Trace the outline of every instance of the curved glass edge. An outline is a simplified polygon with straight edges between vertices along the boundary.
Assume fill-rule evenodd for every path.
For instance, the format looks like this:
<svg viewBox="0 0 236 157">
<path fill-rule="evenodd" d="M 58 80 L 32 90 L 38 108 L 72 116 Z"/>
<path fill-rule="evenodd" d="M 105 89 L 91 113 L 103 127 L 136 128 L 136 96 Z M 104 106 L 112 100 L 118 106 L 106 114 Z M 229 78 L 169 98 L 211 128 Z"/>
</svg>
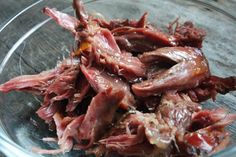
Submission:
<svg viewBox="0 0 236 157">
<path fill-rule="evenodd" d="M 8 157 L 44 157 L 41 155 L 36 155 L 36 154 L 26 150 L 15 143 L 9 138 L 3 128 L 4 128 L 0 119 L 0 152 L 1 152 Z M 211 157 L 228 157 L 228 156 L 232 157 L 236 156 L 236 146 L 233 146 L 233 145 L 217 153 L 210 156 Z M 212 8 L 213 9 L 218 11 L 220 9 L 221 11 L 221 9 L 214 6 L 209 3 L 201 1 L 201 0 L 196 1 L 196 2 L 192 0 L 192 1 L 201 5 L 207 4 L 207 6 Z M 84 0 L 84 4 L 89 3 L 96 1 L 100 1 L 98 0 Z M 236 20 L 235 17 L 230 14 L 229 14 L 230 16 L 229 17 L 235 20 Z M 0 29 L 3 28 L 4 24 L 2 24 L 1 26 L 0 24 Z M 9 21 L 4 21 L 7 22 Z"/>
<path fill-rule="evenodd" d="M 5 155 L 8 157 L 31 157 L 36 155 L 31 152 L 29 152 L 20 147 L 8 138 L 8 136 L 4 133 L 3 129 L 0 128 L 0 151 Z M 37 155 L 37 157 L 41 157 L 41 155 Z"/>
</svg>

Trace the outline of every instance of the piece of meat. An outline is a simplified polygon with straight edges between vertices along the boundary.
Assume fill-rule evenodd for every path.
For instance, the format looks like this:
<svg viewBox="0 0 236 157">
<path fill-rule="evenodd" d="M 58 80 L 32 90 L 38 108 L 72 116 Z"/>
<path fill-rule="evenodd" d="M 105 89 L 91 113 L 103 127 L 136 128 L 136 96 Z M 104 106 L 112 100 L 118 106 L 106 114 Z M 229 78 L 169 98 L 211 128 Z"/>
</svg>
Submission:
<svg viewBox="0 0 236 157">
<path fill-rule="evenodd" d="M 56 10 L 57 9 L 52 9 L 47 7 L 46 6 L 43 10 L 44 13 L 49 16 L 56 21 L 59 25 L 73 33 L 75 36 L 76 32 L 76 28 L 79 26 L 80 22 L 78 19 L 69 15 Z"/>
<path fill-rule="evenodd" d="M 139 60 L 137 57 L 133 57 L 129 52 L 123 53 L 122 54 L 111 32 L 107 29 L 101 28 L 95 24 L 90 24 L 85 27 L 81 28 L 77 30 L 74 28 L 77 28 L 80 22 L 79 20 L 73 21 L 74 17 L 70 17 L 68 14 L 64 19 L 64 13 L 59 12 L 52 9 L 46 8 L 45 12 L 55 20 L 63 27 L 71 31 L 79 42 L 79 45 L 84 42 L 88 42 L 91 43 L 93 52 L 87 59 L 93 62 L 93 58 L 90 56 L 95 56 L 96 62 L 103 65 L 108 69 L 113 72 L 124 77 L 129 80 L 133 80 L 139 77 L 145 77 L 145 68 L 143 64 Z M 77 13 L 78 11 L 78 16 L 82 18 L 82 22 L 88 20 L 83 14 L 81 1 L 75 0 L 74 3 L 74 7 L 78 8 Z M 62 20 L 67 19 L 71 22 L 68 24 Z M 74 21 L 74 25 L 72 25 Z"/>
<path fill-rule="evenodd" d="M 71 112 L 75 110 L 78 105 L 84 98 L 88 93 L 90 88 L 90 86 L 88 82 L 85 78 L 86 77 L 82 77 L 76 81 L 75 84 L 76 84 L 75 87 L 75 91 L 73 96 L 68 103 L 66 107 L 66 112 Z"/>
<path fill-rule="evenodd" d="M 236 77 L 234 76 L 223 78 L 216 76 L 211 76 L 205 80 L 198 86 L 197 87 L 186 91 L 192 100 L 196 102 L 202 102 L 210 98 L 212 98 L 214 101 L 217 94 L 218 93 L 223 94 L 227 94 L 228 92 L 236 90 Z"/>
<path fill-rule="evenodd" d="M 120 27 L 116 29 L 112 30 L 112 35 L 113 33 L 115 37 L 117 36 L 121 36 L 126 35 L 126 36 L 130 34 L 136 34 L 144 36 L 144 37 L 140 39 L 147 39 L 145 40 L 151 41 L 157 45 L 156 47 L 171 46 L 177 46 L 176 42 L 174 41 L 177 40 L 173 37 L 167 35 L 162 32 L 157 30 L 158 29 L 142 28 L 135 28 L 129 27 L 125 26 L 127 27 Z M 130 42 L 131 44 L 131 41 Z"/>
<path fill-rule="evenodd" d="M 151 52 L 147 52 L 140 56 L 140 60 L 144 63 L 151 63 L 156 61 L 161 62 L 165 62 L 169 60 L 173 62 L 174 60 L 177 64 L 173 66 L 169 69 L 161 73 L 156 75 L 154 78 L 138 83 L 132 85 L 132 89 L 135 95 L 139 96 L 144 97 L 161 94 L 162 93 L 169 90 L 174 90 L 181 91 L 181 90 L 193 88 L 197 86 L 205 79 L 209 77 L 210 73 L 207 60 L 200 50 L 194 48 L 186 47 L 164 47 L 166 48 L 161 48 Z"/>
<path fill-rule="evenodd" d="M 140 34 L 132 33 L 128 33 L 130 34 L 127 34 L 119 36 L 115 36 L 115 39 L 120 48 L 120 49 L 125 51 L 135 53 L 133 54 L 140 53 L 154 50 L 162 46 L 158 45 L 155 41 L 151 40 L 144 35 Z"/>
<path fill-rule="evenodd" d="M 0 91 L 6 93 L 7 93 L 13 90 L 19 91 L 23 91 L 32 93 L 38 95 L 40 95 L 44 93 L 51 82 L 51 80 L 54 80 L 57 74 L 57 72 L 54 68 L 53 70 L 45 71 L 41 72 L 40 74 L 30 75 L 25 75 L 16 77 L 1 85 L 0 86 Z"/>
<path fill-rule="evenodd" d="M 236 117 L 236 115 L 234 114 L 227 114 L 227 115 L 223 117 L 219 115 L 218 117 L 221 117 L 216 121 L 212 121 L 212 124 L 206 127 L 202 128 L 194 132 L 191 132 L 186 134 L 182 137 L 181 138 L 177 138 L 177 144 L 179 145 L 180 153 L 181 151 L 181 156 L 197 156 L 205 154 L 212 154 L 223 149 L 228 145 L 229 141 L 229 134 L 226 130 L 225 132 L 225 127 L 235 121 Z"/>
<path fill-rule="evenodd" d="M 68 123 L 64 128 L 61 136 L 58 136 L 58 146 L 59 144 L 61 148 L 66 147 L 68 146 L 66 146 L 69 141 L 72 141 L 72 145 L 73 147 L 73 140 L 78 140 L 78 132 L 79 128 L 81 125 L 84 119 L 85 115 L 82 115 L 78 116 Z M 57 127 L 57 131 L 59 126 L 59 128 L 60 128 L 62 124 L 60 125 L 56 125 Z M 55 117 L 54 120 L 55 122 Z M 72 149 L 72 147 L 70 148 Z"/>
<path fill-rule="evenodd" d="M 73 7 L 76 13 L 76 15 L 79 21 L 85 23 L 87 23 L 89 17 L 86 10 L 85 9 L 84 5 L 82 1 L 83 0 L 73 0 Z"/>
<path fill-rule="evenodd" d="M 130 114 L 124 117 L 110 132 L 108 136 L 99 141 L 103 145 L 104 145 L 107 151 L 117 151 L 120 155 L 131 156 L 151 156 L 155 154 L 159 155 L 164 152 L 161 150 L 166 150 L 171 142 L 171 131 L 169 127 L 165 123 L 162 119 L 156 117 L 156 115 L 152 113 L 148 113 L 144 114 L 140 112 L 136 111 L 136 112 Z"/>
<path fill-rule="evenodd" d="M 109 30 L 107 29 L 100 29 L 93 38 L 92 44 L 94 49 L 93 54 L 95 56 L 96 60 L 97 63 L 102 65 L 106 67 L 108 70 L 125 78 L 130 81 L 134 80 L 139 77 L 144 77 L 145 75 L 145 66 L 140 61 L 137 57 L 132 56 L 132 54 L 127 52 L 121 52 L 113 36 Z"/>
<path fill-rule="evenodd" d="M 36 111 L 37 115 L 42 119 L 46 121 L 45 122 L 50 124 L 52 121 L 53 115 L 60 111 L 64 110 L 65 106 L 66 105 L 61 103 L 63 102 L 55 102 L 52 104 L 50 104 L 42 106 Z"/>
<path fill-rule="evenodd" d="M 67 104 L 73 104 L 77 105 L 77 102 L 74 102 L 75 96 L 78 94 L 75 88 L 75 87 L 80 69 L 78 65 L 74 65 L 65 70 L 59 75 L 53 81 L 47 88 L 44 94 L 44 98 L 40 108 L 37 112 L 40 118 L 41 118 L 49 122 L 52 120 L 52 116 L 59 110 L 63 110 Z M 67 103 L 64 102 L 66 99 Z"/>
<path fill-rule="evenodd" d="M 223 119 L 227 116 L 227 113 L 225 109 L 223 108 L 216 108 L 218 109 L 206 110 L 208 109 L 202 110 L 200 111 L 193 114 L 192 113 L 191 124 L 188 128 L 189 131 L 196 131 L 202 128 L 208 127 L 209 126 Z"/>
<path fill-rule="evenodd" d="M 107 20 L 101 19 L 92 19 L 98 23 L 100 27 L 106 28 L 112 31 L 113 30 L 117 28 L 127 26 L 137 28 L 144 28 L 146 26 L 147 22 L 147 14 L 148 16 L 147 12 L 145 12 L 138 21 L 134 20 L 128 20 L 130 19 L 122 20 L 112 20 L 109 22 L 105 21 Z"/>
<path fill-rule="evenodd" d="M 37 95 L 43 95 L 43 97 L 46 93 L 47 88 L 53 83 L 55 79 L 63 73 L 72 66 L 74 66 L 78 64 L 78 60 L 72 59 L 67 59 L 58 64 L 57 67 L 51 70 L 41 72 L 41 73 L 33 75 L 24 75 L 16 77 L 3 84 L 0 85 L 0 91 L 6 93 L 7 93 L 13 90 L 18 91 L 23 91 L 31 93 Z"/>
<path fill-rule="evenodd" d="M 125 95 L 120 104 L 120 107 L 124 109 L 133 108 L 135 104 L 135 102 L 133 94 L 131 93 L 129 84 L 128 84 L 118 77 L 114 75 L 109 74 L 105 71 L 101 70 L 101 71 L 95 68 L 90 67 L 81 66 L 81 70 L 88 81 L 93 88 L 96 92 L 101 92 L 106 90 L 110 88 L 112 88 L 115 90 L 117 90 L 124 91 Z"/>
<path fill-rule="evenodd" d="M 115 113 L 119 106 L 119 104 L 123 98 L 125 94 L 123 91 L 119 91 L 113 90 L 110 88 L 97 94 L 92 100 L 89 106 L 86 114 L 82 123 L 79 128 L 78 136 L 78 140 L 76 140 L 81 142 L 76 145 L 76 147 L 86 149 L 84 148 L 89 148 L 95 142 L 105 133 L 106 129 L 111 123 L 113 119 Z"/>
<path fill-rule="evenodd" d="M 181 95 L 175 92 L 166 92 L 162 97 L 160 104 L 156 110 L 156 114 L 160 114 L 165 122 L 173 129 L 172 133 L 175 135 L 176 132 L 183 133 L 184 133 L 186 129 L 190 126 L 192 118 L 192 114 L 197 111 L 201 110 L 201 106 L 197 103 L 193 102 L 188 96 L 183 94 Z"/>
<path fill-rule="evenodd" d="M 53 119 L 55 123 L 56 127 L 57 137 L 59 140 L 61 139 L 65 129 L 69 123 L 70 123 L 75 119 L 71 117 L 63 117 L 60 113 L 56 112 L 53 116 Z M 69 138 L 59 147 L 61 148 L 53 150 L 52 150 L 37 148 L 32 148 L 32 151 L 39 154 L 47 154 L 54 155 L 62 153 L 68 152 L 72 149 L 73 145 L 73 139 Z"/>
<path fill-rule="evenodd" d="M 187 21 L 180 25 L 177 18 L 175 21 L 168 26 L 169 31 L 170 35 L 171 35 L 175 38 L 177 43 L 178 43 L 178 46 L 187 46 L 200 48 L 202 47 L 202 43 L 206 35 L 206 33 L 203 29 L 199 28 L 196 28 L 192 22 L 191 21 Z M 174 26 L 175 24 L 175 28 Z"/>
<path fill-rule="evenodd" d="M 66 99 L 68 99 L 68 101 L 74 101 L 69 99 L 73 98 L 75 92 L 76 92 L 74 87 L 76 83 L 80 69 L 78 65 L 74 65 L 76 66 L 71 66 L 71 67 L 67 69 L 55 78 L 55 80 L 48 86 L 46 91 L 45 92 L 43 106 L 47 106 L 48 104 L 52 104 L 56 101 L 60 101 Z"/>
</svg>

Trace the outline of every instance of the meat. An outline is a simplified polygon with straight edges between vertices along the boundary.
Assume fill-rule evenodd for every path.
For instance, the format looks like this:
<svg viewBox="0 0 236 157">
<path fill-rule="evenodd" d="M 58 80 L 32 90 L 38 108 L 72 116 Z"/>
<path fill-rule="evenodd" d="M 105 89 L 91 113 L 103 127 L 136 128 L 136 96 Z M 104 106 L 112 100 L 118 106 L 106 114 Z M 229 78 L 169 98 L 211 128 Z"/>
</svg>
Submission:
<svg viewBox="0 0 236 157">
<path fill-rule="evenodd" d="M 58 76 L 66 70 L 70 68 L 78 63 L 78 60 L 74 60 L 68 59 L 63 61 L 61 62 L 63 63 L 58 64 L 56 68 L 51 70 L 41 72 L 41 73 L 33 75 L 24 75 L 16 77 L 1 85 L 0 86 L 0 91 L 6 93 L 12 91 L 12 90 L 29 92 L 38 95 L 43 95 L 47 94 L 45 93 L 47 89 Z"/>
<path fill-rule="evenodd" d="M 124 92 L 120 91 L 115 91 L 110 88 L 97 94 L 92 100 L 82 123 L 79 129 L 78 137 L 82 143 L 77 145 L 77 147 L 86 148 L 90 147 L 90 146 L 102 136 L 105 131 L 105 129 L 109 126 L 113 119 L 115 113 L 119 106 L 119 104 L 123 98 L 125 94 Z"/>
<path fill-rule="evenodd" d="M 109 74 L 101 70 L 101 71 L 95 68 L 87 68 L 83 66 L 81 66 L 81 69 L 84 75 L 89 82 L 90 84 L 96 92 L 100 92 L 106 90 L 110 88 L 112 88 L 116 90 L 120 90 L 126 93 L 120 104 L 120 107 L 127 110 L 129 108 L 131 108 L 135 106 L 135 102 L 134 97 L 130 90 L 130 86 L 126 83 L 120 78 L 116 76 Z"/>
<path fill-rule="evenodd" d="M 73 96 L 68 103 L 66 107 L 66 111 L 68 112 L 71 112 L 75 110 L 79 103 L 81 103 L 84 98 L 85 98 L 89 91 L 90 87 L 90 86 L 87 80 L 83 77 L 82 76 L 79 80 L 78 78 L 78 82 L 76 82 L 75 88 L 75 92 Z"/>
<path fill-rule="evenodd" d="M 172 129 L 174 128 L 178 129 L 175 131 L 181 132 L 185 132 L 186 128 L 190 126 L 192 115 L 193 113 L 198 111 L 201 110 L 201 106 L 197 103 L 191 101 L 191 100 L 188 96 L 183 94 L 181 95 L 177 93 L 173 92 L 169 92 L 164 94 L 161 101 L 159 106 L 156 111 L 157 111 L 157 114 L 161 114 L 162 117 L 165 121 Z"/>
<path fill-rule="evenodd" d="M 147 14 L 148 16 L 147 12 L 145 12 L 138 21 L 134 20 L 128 20 L 130 19 L 122 20 L 112 20 L 109 22 L 105 21 L 107 20 L 101 19 L 94 19 L 94 21 L 96 21 L 99 25 L 100 26 L 104 28 L 106 28 L 112 31 L 113 30 L 120 27 L 124 27 L 127 26 L 137 28 L 144 28 L 146 26 L 147 22 Z"/>
<path fill-rule="evenodd" d="M 233 122 L 236 118 L 235 114 L 226 114 L 226 112 L 222 114 L 226 116 L 218 115 L 217 115 L 216 119 L 211 117 L 213 116 L 209 114 L 205 115 L 201 115 L 205 117 L 205 118 L 201 119 L 204 120 L 202 121 L 204 124 L 204 121 L 209 125 L 207 126 L 203 125 L 196 131 L 185 134 L 182 138 L 177 138 L 177 143 L 181 146 L 179 150 L 183 152 L 182 156 L 197 156 L 203 154 L 210 154 L 215 153 L 225 148 L 229 142 L 229 133 L 225 130 L 225 126 Z M 218 113 L 221 113 L 225 111 L 223 111 L 219 109 L 214 115 Z M 207 121 L 209 120 L 207 119 L 213 119 L 211 121 Z M 188 151 L 188 150 L 192 149 L 192 151 Z M 206 116 L 210 117 L 206 118 Z M 195 116 L 194 119 L 196 118 Z"/>
<path fill-rule="evenodd" d="M 170 134 L 170 128 L 165 124 L 163 120 L 157 119 L 155 114 L 144 114 L 140 112 L 136 112 L 127 116 L 119 123 L 118 127 L 114 128 L 109 135 L 109 137 L 99 141 L 103 146 L 104 144 L 107 151 L 112 151 L 112 150 L 117 152 L 121 155 L 130 156 L 151 156 L 155 154 L 159 156 L 162 152 L 161 149 L 166 149 L 171 141 Z M 142 149 L 136 149 L 140 147 Z M 155 150 L 159 148 L 159 151 Z"/>
<path fill-rule="evenodd" d="M 63 18 L 64 14 L 57 11 L 46 8 L 44 12 L 53 18 L 53 19 L 57 21 L 59 25 L 71 31 L 75 35 L 77 39 L 80 38 L 79 42 L 83 43 L 89 39 L 93 47 L 92 51 L 90 56 L 95 56 L 97 63 L 102 64 L 111 71 L 119 75 L 124 77 L 129 80 L 133 80 L 139 77 L 145 77 L 145 68 L 143 64 L 139 60 L 137 57 L 133 57 L 131 53 L 125 52 L 126 53 L 121 53 L 120 49 L 117 44 L 113 36 L 109 30 L 100 28 L 94 24 L 86 25 L 86 29 L 80 31 L 75 33 L 75 30 L 78 26 L 77 21 L 73 21 L 74 18 L 69 16 L 64 18 L 71 22 L 69 24 L 65 23 Z M 77 15 L 83 19 L 82 22 L 86 21 L 87 17 L 83 11 L 80 1 L 74 1 L 74 6 L 76 9 Z M 91 61 L 91 57 L 87 59 Z M 93 36 L 92 39 L 88 37 Z M 69 25 L 70 27 L 66 26 Z"/>
<path fill-rule="evenodd" d="M 127 27 L 119 27 L 116 29 L 112 30 L 112 32 L 114 35 L 117 42 L 122 49 L 126 51 L 138 52 L 151 51 L 156 49 L 157 48 L 171 46 L 177 46 L 176 42 L 174 41 L 177 40 L 173 37 L 167 35 L 160 31 L 155 29 L 155 30 L 148 28 L 135 28 L 129 27 L 125 26 Z"/>
<path fill-rule="evenodd" d="M 207 155 L 213 154 L 225 148 L 229 142 L 230 136 L 225 127 L 236 120 L 236 114 L 228 113 L 225 108 L 209 109 L 203 109 L 200 103 L 210 98 L 215 99 L 216 93 L 225 94 L 236 89 L 236 81 L 235 76 L 223 78 L 211 75 L 207 60 L 200 49 L 206 33 L 201 29 L 197 28 L 190 22 L 179 25 L 177 20 L 169 25 L 169 35 L 147 22 L 147 12 L 138 20 L 112 20 L 108 22 L 104 19 L 99 19 L 88 14 L 81 0 L 73 0 L 73 7 L 77 17 L 70 16 L 55 9 L 44 8 L 43 12 L 52 18 L 61 26 L 73 33 L 77 47 L 73 48 L 69 58 L 64 60 L 53 69 L 39 74 L 21 76 L 14 78 L 0 86 L 0 92 L 6 93 L 13 90 L 28 92 L 42 97 L 41 107 L 36 112 L 41 119 L 48 123 L 50 129 L 55 130 L 55 137 L 47 137 L 42 140 L 46 142 L 57 142 L 59 149 L 53 150 L 36 148 L 32 149 L 39 154 L 55 154 L 69 152 L 73 149 L 83 150 L 87 153 L 93 153 L 98 157 L 102 156 L 107 157 L 113 156 L 142 157 L 170 156 L 183 157 Z"/>
<path fill-rule="evenodd" d="M 74 101 L 75 97 L 78 93 L 74 87 L 76 83 L 78 77 L 79 71 L 79 67 L 75 65 L 67 69 L 58 76 L 53 81 L 47 88 L 45 92 L 44 99 L 41 107 L 37 112 L 38 115 L 43 119 L 49 122 L 51 121 L 52 117 L 58 110 L 63 109 L 64 104 L 63 106 L 60 101 L 67 100 L 68 104 L 74 104 L 75 107 L 78 103 L 77 101 Z M 87 89 L 82 89 L 85 90 Z"/>
<path fill-rule="evenodd" d="M 70 16 L 67 14 L 60 12 L 55 9 L 51 9 L 47 7 L 46 6 L 43 10 L 44 13 L 52 18 L 60 25 L 64 28 L 70 31 L 74 34 L 76 34 L 76 29 L 78 26 L 80 22 L 77 18 Z"/>
<path fill-rule="evenodd" d="M 138 77 L 144 77 L 145 75 L 145 67 L 140 61 L 137 57 L 132 56 L 132 54 L 127 52 L 121 52 L 114 38 L 109 30 L 105 29 L 99 29 L 101 30 L 95 34 L 97 35 L 94 36 L 92 44 L 93 44 L 94 50 L 93 54 L 96 58 L 96 62 L 104 66 L 110 71 L 121 76 L 125 77 L 126 79 L 131 81 L 136 79 Z"/>
<path fill-rule="evenodd" d="M 168 47 L 164 48 L 161 48 L 151 52 L 147 52 L 140 56 L 140 60 L 144 63 L 148 63 L 158 61 L 163 61 L 168 60 L 176 62 L 177 64 L 173 66 L 169 69 L 161 73 L 156 75 L 153 79 L 149 79 L 140 83 L 134 84 L 132 85 L 132 89 L 135 94 L 139 96 L 145 97 L 153 95 L 157 95 L 168 90 L 178 90 L 178 91 L 195 87 L 210 75 L 208 64 L 206 59 L 200 50 L 194 48 L 186 47 Z"/>
<path fill-rule="evenodd" d="M 206 33 L 203 29 L 199 28 L 196 28 L 192 22 L 191 21 L 187 21 L 180 25 L 177 18 L 176 20 L 168 26 L 170 35 L 172 35 L 176 40 L 179 46 L 188 46 L 200 48 L 202 47 L 202 43 L 206 35 Z M 175 24 L 175 28 L 174 26 Z"/>
<path fill-rule="evenodd" d="M 20 91 L 24 91 L 36 94 L 37 95 L 43 94 L 45 92 L 51 81 L 55 79 L 57 71 L 55 70 L 48 70 L 50 71 L 45 71 L 35 75 L 25 75 L 16 77 L 1 85 L 0 86 L 0 91 L 5 93 L 9 92 L 13 90 Z"/>
<path fill-rule="evenodd" d="M 223 78 L 216 76 L 211 76 L 205 80 L 198 86 L 196 88 L 190 89 L 186 91 L 192 100 L 196 102 L 201 102 L 211 98 L 214 100 L 217 94 L 217 93 L 224 94 L 228 93 L 228 92 L 236 90 L 236 77 L 233 76 L 229 77 Z"/>
<path fill-rule="evenodd" d="M 79 21 L 85 23 L 87 23 L 89 17 L 85 9 L 82 1 L 80 0 L 73 0 L 73 8 L 75 9 L 76 13 L 76 15 Z"/>
</svg>

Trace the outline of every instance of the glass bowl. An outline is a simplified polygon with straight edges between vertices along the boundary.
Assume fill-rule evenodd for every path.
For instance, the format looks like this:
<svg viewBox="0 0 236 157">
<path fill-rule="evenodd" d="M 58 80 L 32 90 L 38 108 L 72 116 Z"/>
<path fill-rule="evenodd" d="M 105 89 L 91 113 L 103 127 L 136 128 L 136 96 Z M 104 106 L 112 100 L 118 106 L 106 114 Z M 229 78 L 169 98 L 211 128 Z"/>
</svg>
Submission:
<svg viewBox="0 0 236 157">
<path fill-rule="evenodd" d="M 149 14 L 148 19 L 153 24 L 165 30 L 168 23 L 180 17 L 180 21 L 192 20 L 198 27 L 204 28 L 208 33 L 203 45 L 203 50 L 209 61 L 210 67 L 213 74 L 221 76 L 228 76 L 236 74 L 236 46 L 235 42 L 236 38 L 236 18 L 227 12 L 212 5 L 199 1 L 194 0 L 190 1 L 176 0 L 127 0 L 84 0 L 85 5 L 91 14 L 98 12 L 102 14 L 106 19 L 117 18 L 123 19 L 128 18 L 138 19 L 146 10 Z M 10 21 L 0 29 L 0 84 L 16 76 L 26 74 L 34 74 L 54 67 L 58 61 L 69 54 L 73 47 L 74 39 L 72 35 L 42 13 L 41 9 L 46 6 L 53 7 L 70 14 L 74 14 L 71 5 L 71 1 L 61 0 L 41 0 L 27 8 L 16 17 Z M 41 140 L 44 137 L 55 136 L 55 133 L 49 131 L 47 126 L 35 113 L 36 109 L 40 107 L 40 100 L 26 93 L 12 92 L 8 94 L 0 94 L 0 151 L 9 156 L 42 156 L 31 152 L 31 147 L 36 147 L 52 149 L 57 147 L 51 143 L 46 143 Z M 232 92 L 224 96 L 218 95 L 215 102 L 209 101 L 204 103 L 204 107 L 210 108 L 222 106 L 228 108 L 230 112 L 236 113 L 236 109 L 235 105 L 236 99 L 236 93 Z M 236 152 L 236 124 L 234 123 L 227 128 L 232 132 L 231 144 L 224 150 L 212 156 L 233 156 Z M 55 156 L 83 156 L 83 152 L 75 151 L 61 155 Z"/>
</svg>

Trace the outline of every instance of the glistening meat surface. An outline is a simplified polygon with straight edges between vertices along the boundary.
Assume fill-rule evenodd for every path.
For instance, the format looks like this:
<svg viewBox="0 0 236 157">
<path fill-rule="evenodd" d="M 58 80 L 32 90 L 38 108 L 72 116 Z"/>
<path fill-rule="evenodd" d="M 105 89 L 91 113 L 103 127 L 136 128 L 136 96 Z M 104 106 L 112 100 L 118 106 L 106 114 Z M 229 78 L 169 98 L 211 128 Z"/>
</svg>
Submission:
<svg viewBox="0 0 236 157">
<path fill-rule="evenodd" d="M 169 90 L 178 90 L 178 91 L 198 86 L 200 82 L 204 80 L 205 78 L 209 77 L 210 73 L 207 60 L 201 51 L 195 48 L 187 47 L 168 47 L 164 48 L 161 48 L 151 52 L 147 52 L 140 56 L 140 60 L 145 63 L 157 62 L 170 61 L 177 63 L 170 68 L 156 75 L 154 78 L 132 85 L 132 90 L 136 95 L 145 97 L 146 96 L 156 95 Z"/>
<path fill-rule="evenodd" d="M 158 156 L 162 157 L 173 156 L 177 157 L 204 156 L 213 154 L 225 148 L 229 144 L 230 134 L 225 128 L 236 120 L 236 114 L 228 113 L 226 108 L 206 109 L 200 103 L 210 98 L 217 99 L 216 94 L 225 94 L 236 90 L 236 76 L 223 78 L 211 74 L 207 59 L 200 48 L 206 35 L 205 31 L 188 21 L 180 25 L 178 19 L 170 24 L 168 34 L 148 21 L 146 11 L 140 19 L 112 19 L 108 22 L 104 19 L 99 19 L 87 13 L 86 8 L 81 0 L 73 0 L 76 17 L 68 15 L 57 10 L 46 7 L 42 11 L 54 20 L 59 25 L 71 32 L 75 38 L 75 44 L 69 58 L 65 59 L 53 69 L 33 75 L 18 76 L 0 85 L 0 92 L 7 93 L 11 91 L 19 91 L 28 92 L 42 97 L 41 107 L 36 112 L 40 118 L 46 122 L 55 133 L 55 137 L 47 137 L 42 140 L 48 142 L 57 142 L 59 149 L 47 149 L 35 148 L 32 150 L 40 154 L 51 154 L 66 153 L 72 150 L 82 150 L 89 154 L 93 153 L 98 157 L 154 157 Z"/>
</svg>

